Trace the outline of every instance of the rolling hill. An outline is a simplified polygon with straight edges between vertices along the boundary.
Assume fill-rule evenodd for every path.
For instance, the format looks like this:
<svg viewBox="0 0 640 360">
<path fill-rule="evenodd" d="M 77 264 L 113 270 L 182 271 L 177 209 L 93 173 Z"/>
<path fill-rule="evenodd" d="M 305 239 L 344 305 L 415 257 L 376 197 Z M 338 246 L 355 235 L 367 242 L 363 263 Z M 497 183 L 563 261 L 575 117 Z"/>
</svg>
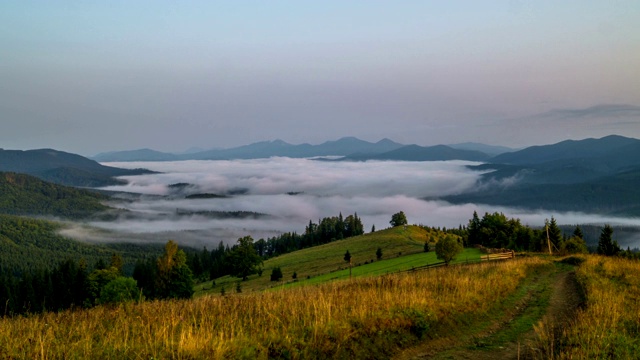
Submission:
<svg viewBox="0 0 640 360">
<path fill-rule="evenodd" d="M 570 140 L 551 145 L 530 147 L 516 152 L 502 154 L 489 159 L 487 164 L 469 167 L 476 170 L 494 170 L 484 174 L 475 192 L 445 197 L 444 199 L 453 203 L 464 203 L 468 202 L 529 208 L 565 211 L 576 211 L 636 216 L 640 215 L 640 192 L 637 187 L 640 177 L 640 140 L 614 135 L 598 139 Z"/>
<path fill-rule="evenodd" d="M 93 160 L 75 154 L 49 149 L 42 149 L 22 151 L 18 150 L 6 150 L 0 149 L 0 171 L 7 172 L 23 173 L 35 176 L 47 181 L 70 186 L 95 187 L 119 184 L 124 183 L 113 177 L 119 176 L 143 174 L 152 172 L 144 169 L 135 169 L 131 170 L 105 166 Z"/>
<path fill-rule="evenodd" d="M 248 290 L 258 290 L 268 288 L 279 284 L 270 281 L 269 272 L 275 267 L 281 267 L 283 274 L 283 280 L 290 281 L 295 271 L 300 283 L 306 283 L 308 276 L 313 282 L 321 278 L 325 281 L 334 278 L 342 278 L 348 275 L 348 264 L 342 259 L 347 249 L 352 256 L 352 261 L 354 268 L 362 266 L 362 273 L 378 274 L 375 271 L 393 272 L 437 261 L 433 252 L 429 254 L 424 253 L 424 244 L 427 239 L 434 243 L 445 234 L 434 230 L 429 230 L 416 226 L 401 226 L 378 231 L 292 252 L 266 260 L 263 265 L 264 272 L 261 276 L 253 275 L 246 281 L 242 282 L 242 287 Z M 223 285 L 230 291 L 239 278 L 226 276 L 216 280 L 216 287 L 211 288 L 211 282 L 199 285 L 196 289 L 202 294 L 212 292 L 219 293 Z M 379 246 L 383 253 L 382 261 L 376 261 L 376 251 Z M 382 270 L 369 268 L 369 263 L 379 265 L 387 268 Z M 393 259 L 404 259 L 399 263 L 388 263 L 384 261 Z M 406 260 L 408 255 L 416 255 L 420 258 Z M 406 268 L 401 264 L 406 262 Z"/>
<path fill-rule="evenodd" d="M 93 192 L 55 184 L 43 181 L 30 175 L 4 172 L 0 174 L 0 213 L 4 214 L 42 216 L 52 216 L 70 218 L 84 218 L 109 209 L 101 203 L 106 197 Z"/>
</svg>

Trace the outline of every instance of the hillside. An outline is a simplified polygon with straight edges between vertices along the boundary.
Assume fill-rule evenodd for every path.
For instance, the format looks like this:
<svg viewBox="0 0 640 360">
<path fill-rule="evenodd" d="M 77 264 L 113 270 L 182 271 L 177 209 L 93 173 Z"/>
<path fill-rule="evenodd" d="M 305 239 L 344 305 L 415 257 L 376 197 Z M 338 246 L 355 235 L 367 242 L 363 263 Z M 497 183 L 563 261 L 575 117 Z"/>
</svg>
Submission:
<svg viewBox="0 0 640 360">
<path fill-rule="evenodd" d="M 368 358 L 429 359 L 606 358 L 635 358 L 638 336 L 630 330 L 636 327 L 638 279 L 627 275 L 638 272 L 638 261 L 592 256 L 565 259 L 525 256 L 519 259 L 478 265 L 441 267 L 422 271 L 371 277 L 262 292 L 229 293 L 225 296 L 205 296 L 192 300 L 148 302 L 72 310 L 35 316 L 0 319 L 0 342 L 8 358 L 128 358 L 132 357 L 209 359 L 214 358 Z"/>
<path fill-rule="evenodd" d="M 68 218 L 84 218 L 109 209 L 100 202 L 108 199 L 104 196 L 84 190 L 50 183 L 29 175 L 13 173 L 0 173 L 0 213 L 18 215 L 54 216 Z"/>
<path fill-rule="evenodd" d="M 45 180 L 65 185 L 87 187 L 95 187 L 119 184 L 124 183 L 113 177 L 119 176 L 143 174 L 152 172 L 144 169 L 135 169 L 131 170 L 105 166 L 79 155 L 50 149 L 43 149 L 22 151 L 18 150 L 6 150 L 0 149 L 0 171 L 7 172 L 23 173 L 35 176 Z"/>
<path fill-rule="evenodd" d="M 640 208 L 637 204 L 640 199 L 640 194 L 636 185 L 640 179 L 640 140 L 613 135 L 598 139 L 570 140 L 551 145 L 530 147 L 523 150 L 499 155 L 478 166 L 470 166 L 471 169 L 482 171 L 493 170 L 482 175 L 482 179 L 475 192 L 445 197 L 442 199 L 454 203 L 479 203 L 539 209 L 589 212 L 606 214 L 640 216 Z"/>
<path fill-rule="evenodd" d="M 242 282 L 242 287 L 248 290 L 256 290 L 268 288 L 278 284 L 270 281 L 270 272 L 275 267 L 280 267 L 283 273 L 283 279 L 288 282 L 296 271 L 299 282 L 303 282 L 308 278 L 314 278 L 318 276 L 331 274 L 337 271 L 347 269 L 348 265 L 343 258 L 347 249 L 352 256 L 352 265 L 357 266 L 363 266 L 367 263 L 374 262 L 381 265 L 376 259 L 376 251 L 379 246 L 383 253 L 382 261 L 402 257 L 413 254 L 422 254 L 425 240 L 429 239 L 433 242 L 442 237 L 443 233 L 414 226 L 409 226 L 405 229 L 401 227 L 390 228 L 313 247 L 278 256 L 267 260 L 263 264 L 264 272 L 262 276 L 254 275 L 250 276 L 249 280 Z M 207 293 L 211 292 L 218 293 L 224 285 L 228 291 L 232 290 L 239 279 L 227 276 L 216 280 L 216 285 L 213 289 L 210 282 L 201 285 L 196 289 Z M 430 261 L 435 263 L 435 255 L 432 251 L 431 256 L 421 260 L 423 265 Z"/>
<path fill-rule="evenodd" d="M 60 262 L 71 258 L 75 260 L 84 259 L 89 266 L 93 266 L 99 259 L 108 262 L 112 254 L 117 253 L 123 257 L 125 272 L 130 273 L 136 260 L 149 256 L 161 254 L 162 250 L 162 244 L 147 244 L 143 245 L 127 244 L 93 244 L 72 240 L 59 235 L 58 231 L 63 228 L 63 224 L 50 221 L 33 219 L 10 215 L 0 215 L 0 264 L 3 268 L 18 272 L 22 270 L 51 269 Z"/>
</svg>

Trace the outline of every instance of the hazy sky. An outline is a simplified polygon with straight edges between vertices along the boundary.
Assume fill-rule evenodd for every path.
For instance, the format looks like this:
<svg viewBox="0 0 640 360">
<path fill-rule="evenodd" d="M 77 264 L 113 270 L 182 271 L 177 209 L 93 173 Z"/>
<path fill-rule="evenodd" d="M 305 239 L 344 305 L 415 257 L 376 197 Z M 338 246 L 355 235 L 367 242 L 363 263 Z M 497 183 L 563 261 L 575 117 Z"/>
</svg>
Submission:
<svg viewBox="0 0 640 360">
<path fill-rule="evenodd" d="M 279 138 L 292 143 L 318 143 L 348 135 L 376 141 L 386 136 L 399 142 L 426 145 L 472 141 L 511 146 L 552 143 L 568 138 L 600 137 L 613 133 L 640 138 L 640 1 L 343 1 L 54 1 L 2 1 L 0 5 L 0 148 L 17 149 L 49 147 L 89 155 L 104 151 L 149 147 L 166 151 L 180 151 L 192 147 L 226 147 Z"/>
</svg>

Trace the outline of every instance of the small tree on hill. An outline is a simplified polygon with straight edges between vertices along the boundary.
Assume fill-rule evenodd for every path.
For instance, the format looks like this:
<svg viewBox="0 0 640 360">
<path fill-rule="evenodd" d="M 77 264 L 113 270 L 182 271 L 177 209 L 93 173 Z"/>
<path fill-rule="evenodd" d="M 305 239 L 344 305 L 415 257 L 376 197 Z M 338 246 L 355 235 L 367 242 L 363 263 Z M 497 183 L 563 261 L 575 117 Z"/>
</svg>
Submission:
<svg viewBox="0 0 640 360">
<path fill-rule="evenodd" d="M 424 244 L 424 252 L 429 252 L 431 250 L 430 247 L 429 240 L 426 240 Z"/>
<path fill-rule="evenodd" d="M 262 259 L 255 250 L 253 243 L 253 238 L 249 236 L 238 239 L 237 244 L 232 248 L 230 253 L 228 256 L 228 262 L 232 275 L 242 278 L 243 281 L 247 279 L 249 275 L 257 274 L 259 269 L 263 262 Z"/>
<path fill-rule="evenodd" d="M 280 267 L 274 267 L 272 270 L 270 277 L 270 280 L 273 281 L 279 281 L 281 278 L 282 280 L 283 275 L 281 270 Z"/>
<path fill-rule="evenodd" d="M 347 250 L 344 256 L 344 258 L 343 258 L 345 262 L 349 263 L 351 259 L 352 256 L 351 255 L 349 251 Z"/>
<path fill-rule="evenodd" d="M 391 226 L 394 227 L 405 225 L 407 225 L 407 220 L 406 216 L 403 211 L 401 211 L 397 213 L 392 215 L 392 217 L 390 221 Z"/>
<path fill-rule="evenodd" d="M 382 249 L 379 247 L 376 252 L 377 261 L 378 260 L 380 260 L 382 258 L 383 254 Z"/>
<path fill-rule="evenodd" d="M 448 265 L 457 255 L 463 251 L 463 248 L 456 238 L 450 235 L 448 235 L 436 242 L 435 250 L 437 258 L 444 261 Z"/>
</svg>

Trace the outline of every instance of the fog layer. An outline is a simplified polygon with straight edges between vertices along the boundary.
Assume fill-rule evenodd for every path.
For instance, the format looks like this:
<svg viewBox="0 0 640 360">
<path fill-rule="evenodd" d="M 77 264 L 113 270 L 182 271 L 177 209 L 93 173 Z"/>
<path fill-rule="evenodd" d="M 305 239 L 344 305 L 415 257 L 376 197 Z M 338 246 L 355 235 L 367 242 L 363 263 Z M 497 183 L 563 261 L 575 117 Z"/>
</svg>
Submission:
<svg viewBox="0 0 640 360">
<path fill-rule="evenodd" d="M 471 191 L 476 187 L 481 173 L 469 170 L 466 166 L 473 163 L 459 161 L 439 162 L 397 162 L 393 161 L 343 162 L 328 162 L 305 159 L 273 158 L 260 160 L 109 163 L 105 165 L 127 168 L 147 168 L 161 173 L 157 174 L 123 177 L 130 184 L 105 188 L 109 190 L 145 194 L 132 201 L 113 201 L 108 205 L 128 210 L 128 214 L 115 221 L 93 222 L 89 225 L 109 231 L 101 231 L 100 236 L 88 235 L 80 229 L 67 229 L 67 235 L 89 237 L 102 241 L 117 240 L 164 241 L 171 239 L 197 246 L 213 246 L 219 242 L 232 243 L 241 236 L 250 235 L 256 239 L 274 236 L 283 232 L 295 231 L 301 233 L 310 220 L 315 222 L 324 217 L 356 213 L 361 217 L 367 233 L 374 224 L 377 229 L 386 228 L 393 213 L 404 210 L 410 223 L 441 227 L 457 227 L 468 222 L 474 211 L 480 213 L 499 211 L 510 217 L 520 218 L 524 224 L 541 227 L 545 219 L 553 216 L 562 224 L 574 224 L 581 223 L 639 225 L 639 219 L 612 218 L 578 213 L 560 213 L 542 210 L 534 211 L 474 204 L 453 205 L 442 201 L 426 201 L 421 198 L 432 198 Z M 251 211 L 257 215 L 245 218 L 216 218 L 211 212 Z M 220 197 L 199 199 L 186 199 L 187 194 L 214 194 Z M 168 185 L 182 183 L 179 187 Z"/>
</svg>

